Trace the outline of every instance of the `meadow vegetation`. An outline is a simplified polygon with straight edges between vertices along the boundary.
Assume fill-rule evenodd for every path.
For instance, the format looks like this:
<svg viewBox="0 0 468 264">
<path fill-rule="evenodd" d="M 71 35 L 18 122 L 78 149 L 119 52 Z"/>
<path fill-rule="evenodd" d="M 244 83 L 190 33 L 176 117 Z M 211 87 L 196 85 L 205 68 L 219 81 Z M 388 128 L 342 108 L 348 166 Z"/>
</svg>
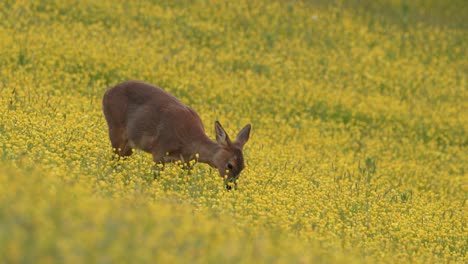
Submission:
<svg viewBox="0 0 468 264">
<path fill-rule="evenodd" d="M 2 0 L 0 9 L 0 263 L 120 263 L 141 263 L 145 262 L 184 263 L 188 260 L 201 263 L 264 263 L 363 262 L 466 263 L 468 246 L 467 214 L 468 126 L 468 44 L 467 5 L 462 1 L 214 1 L 186 1 Z M 214 121 L 219 120 L 231 136 L 247 123 L 252 123 L 251 137 L 244 149 L 246 168 L 240 176 L 238 190 L 226 191 L 216 171 L 203 164 L 197 164 L 189 171 L 171 164 L 156 178 L 150 154 L 139 151 L 126 160 L 114 161 L 100 101 L 107 88 L 127 79 L 139 79 L 162 87 L 199 112 L 209 136 L 214 137 Z"/>
</svg>

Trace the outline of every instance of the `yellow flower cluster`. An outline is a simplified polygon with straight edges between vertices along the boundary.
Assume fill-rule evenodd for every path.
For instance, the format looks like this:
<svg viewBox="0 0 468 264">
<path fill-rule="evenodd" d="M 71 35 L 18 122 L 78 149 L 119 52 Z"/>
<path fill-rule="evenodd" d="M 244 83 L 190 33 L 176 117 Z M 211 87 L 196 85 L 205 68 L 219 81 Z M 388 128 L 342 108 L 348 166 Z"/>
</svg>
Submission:
<svg viewBox="0 0 468 264">
<path fill-rule="evenodd" d="M 73 263 L 103 262 L 118 263 L 185 263 L 189 260 L 202 263 L 304 263 L 325 262 L 416 263 L 467 263 L 468 235 L 466 212 L 468 156 L 467 23 L 462 19 L 464 7 L 440 4 L 435 1 L 371 1 L 366 5 L 354 5 L 355 1 L 189 1 L 133 1 L 5 0 L 0 5 L 0 262 Z M 216 171 L 204 164 L 170 164 L 157 173 L 150 155 L 141 151 L 126 159 L 114 160 L 100 101 L 107 87 L 128 79 L 139 79 L 162 87 L 199 112 L 210 138 L 214 136 L 214 121 L 218 119 L 232 136 L 247 123 L 252 123 L 251 137 L 244 150 L 246 166 L 239 179 L 237 191 L 227 191 Z"/>
</svg>

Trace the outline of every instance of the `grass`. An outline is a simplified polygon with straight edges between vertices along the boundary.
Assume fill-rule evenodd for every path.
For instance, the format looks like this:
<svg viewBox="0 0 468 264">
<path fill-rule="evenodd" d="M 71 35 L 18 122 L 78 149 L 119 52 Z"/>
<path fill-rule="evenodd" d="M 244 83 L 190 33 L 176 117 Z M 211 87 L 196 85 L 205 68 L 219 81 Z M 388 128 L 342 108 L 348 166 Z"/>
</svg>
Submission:
<svg viewBox="0 0 468 264">
<path fill-rule="evenodd" d="M 0 198 L 0 261 L 5 263 L 144 262 L 182 263 L 189 259 L 201 263 L 369 262 L 466 263 L 468 244 L 466 208 L 467 192 L 468 136 L 467 51 L 466 5 L 461 1 L 237 1 L 61 1 L 7 1 L 0 2 Z M 196 164 L 190 172 L 170 164 L 159 177 L 154 178 L 151 156 L 140 151 L 125 161 L 114 162 L 100 101 L 107 87 L 128 79 L 142 80 L 159 85 L 199 112 L 209 136 L 214 137 L 214 121 L 218 119 L 232 136 L 247 123 L 252 123 L 251 139 L 245 147 L 246 169 L 241 173 L 238 191 L 226 191 L 216 171 L 203 164 Z"/>
</svg>

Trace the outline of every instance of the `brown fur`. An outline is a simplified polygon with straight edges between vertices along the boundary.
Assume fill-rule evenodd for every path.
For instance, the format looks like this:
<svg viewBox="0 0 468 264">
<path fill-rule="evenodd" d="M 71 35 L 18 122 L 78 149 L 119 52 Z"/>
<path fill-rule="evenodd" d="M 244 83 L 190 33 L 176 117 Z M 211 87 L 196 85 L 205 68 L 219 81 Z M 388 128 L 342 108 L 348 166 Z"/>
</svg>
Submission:
<svg viewBox="0 0 468 264">
<path fill-rule="evenodd" d="M 153 160 L 157 163 L 165 163 L 180 160 L 184 162 L 194 159 L 197 153 L 199 154 L 199 161 L 217 168 L 221 177 L 227 176 L 227 181 L 235 181 L 244 167 L 244 163 L 242 151 L 244 144 L 248 141 L 251 127 L 249 123 L 240 131 L 235 142 L 231 142 L 229 137 L 218 121 L 215 122 L 216 137 L 217 141 L 212 141 L 205 133 L 203 124 L 198 114 L 175 97 L 162 89 L 147 83 L 136 81 L 126 81 L 108 89 L 103 98 L 103 110 L 108 125 L 110 140 L 116 154 L 120 156 L 130 156 L 133 148 L 141 149 L 153 155 Z"/>
</svg>

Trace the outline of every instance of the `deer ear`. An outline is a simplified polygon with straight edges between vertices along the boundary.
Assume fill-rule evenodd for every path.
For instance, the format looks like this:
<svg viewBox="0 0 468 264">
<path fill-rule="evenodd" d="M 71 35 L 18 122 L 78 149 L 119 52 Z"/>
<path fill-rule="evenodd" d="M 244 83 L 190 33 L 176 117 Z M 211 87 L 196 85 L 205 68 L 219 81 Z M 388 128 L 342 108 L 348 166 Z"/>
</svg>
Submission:
<svg viewBox="0 0 468 264">
<path fill-rule="evenodd" d="M 252 125 L 248 124 L 239 132 L 237 136 L 236 143 L 243 147 L 245 144 L 249 139 L 250 132 L 251 128 L 251 126 Z"/>
<path fill-rule="evenodd" d="M 218 121 L 215 121 L 215 125 L 216 139 L 219 144 L 227 146 L 231 144 L 229 137 L 224 129 Z"/>
</svg>

